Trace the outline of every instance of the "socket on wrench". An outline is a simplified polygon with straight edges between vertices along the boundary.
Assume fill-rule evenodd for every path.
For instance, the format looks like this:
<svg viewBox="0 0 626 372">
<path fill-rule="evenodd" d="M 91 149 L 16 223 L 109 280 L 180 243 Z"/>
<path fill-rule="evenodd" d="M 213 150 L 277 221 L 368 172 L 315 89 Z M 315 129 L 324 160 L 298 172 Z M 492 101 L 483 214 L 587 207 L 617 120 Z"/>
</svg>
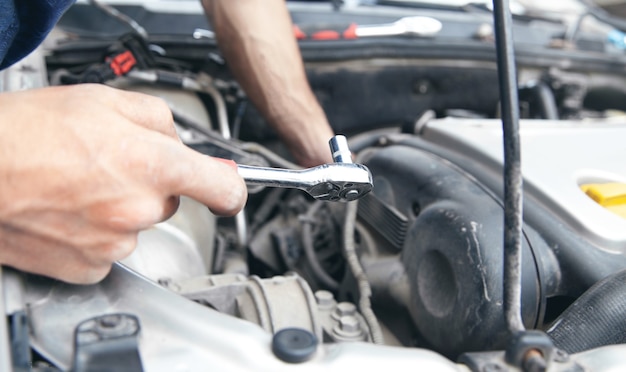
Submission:
<svg viewBox="0 0 626 372">
<path fill-rule="evenodd" d="M 364 165 L 352 163 L 351 154 L 344 136 L 339 135 L 333 137 L 329 142 L 335 163 L 325 164 L 316 167 L 299 170 L 238 165 L 238 174 L 250 185 L 260 185 L 270 187 L 296 188 L 305 191 L 318 200 L 337 201 L 352 201 L 360 198 L 371 191 L 373 185 L 371 173 Z"/>
</svg>

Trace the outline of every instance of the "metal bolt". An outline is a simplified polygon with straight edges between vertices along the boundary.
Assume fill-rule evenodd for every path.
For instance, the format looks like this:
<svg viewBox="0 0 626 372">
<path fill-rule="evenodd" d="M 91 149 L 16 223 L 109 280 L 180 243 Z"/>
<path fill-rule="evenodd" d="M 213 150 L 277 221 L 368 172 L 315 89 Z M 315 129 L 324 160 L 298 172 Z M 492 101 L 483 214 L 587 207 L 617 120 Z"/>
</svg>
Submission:
<svg viewBox="0 0 626 372">
<path fill-rule="evenodd" d="M 332 316 L 335 320 L 339 320 L 342 318 L 340 317 L 348 316 L 352 316 L 356 314 L 356 307 L 354 304 L 347 302 L 342 302 L 338 304 L 337 305 L 334 312 L 333 312 Z"/>
<path fill-rule="evenodd" d="M 431 83 L 427 80 L 420 80 L 416 82 L 415 82 L 413 86 L 413 91 L 415 94 L 422 95 L 428 94 L 430 91 Z"/>
<path fill-rule="evenodd" d="M 352 200 L 357 199 L 359 195 L 359 191 L 357 190 L 350 190 L 346 192 L 345 197 L 348 200 Z"/>
<path fill-rule="evenodd" d="M 555 349 L 555 351 L 553 355 L 553 360 L 559 363 L 564 363 L 568 361 L 569 359 L 569 355 L 563 350 L 559 349 Z"/>
<path fill-rule="evenodd" d="M 494 30 L 492 25 L 487 23 L 482 23 L 478 28 L 475 34 L 475 38 L 482 40 L 488 40 L 494 37 Z"/>
<path fill-rule="evenodd" d="M 337 324 L 333 328 L 332 335 L 335 340 L 344 341 L 361 341 L 365 339 L 366 335 L 361 328 L 360 322 L 356 316 L 349 315 L 347 316 L 343 316 L 339 319 Z"/>
<path fill-rule="evenodd" d="M 489 363 L 484 366 L 483 365 L 482 372 L 498 372 L 503 370 L 502 366 L 498 365 L 500 364 L 493 363 Z"/>
<path fill-rule="evenodd" d="M 344 316 L 340 318 L 339 322 L 339 326 L 342 331 L 346 333 L 358 333 L 360 330 L 359 322 L 357 318 L 354 316 Z"/>
<path fill-rule="evenodd" d="M 384 136 L 378 139 L 378 145 L 383 147 L 389 145 L 390 143 L 390 141 L 388 137 Z"/>
<path fill-rule="evenodd" d="M 524 371 L 543 372 L 547 370 L 547 365 L 542 353 L 542 352 L 536 349 L 529 349 L 524 356 L 524 359 L 522 363 L 522 368 Z"/>
<path fill-rule="evenodd" d="M 335 302 L 333 294 L 331 292 L 324 290 L 319 290 L 315 292 L 315 296 L 317 303 L 320 308 L 329 308 L 333 306 Z"/>
<path fill-rule="evenodd" d="M 277 275 L 272 278 L 272 283 L 275 284 L 283 284 L 287 279 L 283 276 Z"/>
<path fill-rule="evenodd" d="M 99 324 L 101 327 L 108 328 L 114 328 L 119 326 L 122 320 L 120 316 L 118 315 L 110 315 L 108 316 L 104 316 L 99 319 Z"/>
</svg>

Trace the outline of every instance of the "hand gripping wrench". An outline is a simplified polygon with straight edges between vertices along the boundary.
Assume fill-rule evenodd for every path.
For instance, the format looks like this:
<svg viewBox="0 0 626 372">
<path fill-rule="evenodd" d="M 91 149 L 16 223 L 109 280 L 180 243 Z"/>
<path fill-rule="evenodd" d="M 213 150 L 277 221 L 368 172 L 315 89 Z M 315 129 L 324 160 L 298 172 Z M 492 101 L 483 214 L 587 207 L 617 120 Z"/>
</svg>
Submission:
<svg viewBox="0 0 626 372">
<path fill-rule="evenodd" d="M 339 135 L 333 137 L 329 142 L 332 155 L 335 162 L 301 170 L 294 170 L 278 168 L 258 167 L 242 165 L 237 165 L 239 175 L 250 185 L 260 185 L 270 187 L 295 188 L 305 191 L 318 200 L 337 201 L 350 201 L 358 199 L 370 192 L 373 186 L 371 173 L 366 166 L 352 163 L 351 155 L 345 136 Z"/>
</svg>

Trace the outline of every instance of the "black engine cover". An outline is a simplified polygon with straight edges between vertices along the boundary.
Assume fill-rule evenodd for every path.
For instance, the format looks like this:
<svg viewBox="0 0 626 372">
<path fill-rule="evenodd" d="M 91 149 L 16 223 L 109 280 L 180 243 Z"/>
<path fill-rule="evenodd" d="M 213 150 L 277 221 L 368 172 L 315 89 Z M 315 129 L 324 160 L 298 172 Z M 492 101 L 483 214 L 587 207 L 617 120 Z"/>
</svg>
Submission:
<svg viewBox="0 0 626 372">
<path fill-rule="evenodd" d="M 409 146 L 393 145 L 388 147 L 373 150 L 365 155 L 365 163 L 372 172 L 374 182 L 373 197 L 378 199 L 377 204 L 393 209 L 404 216 L 406 234 L 401 245 L 380 241 L 380 249 L 388 251 L 392 245 L 402 249 L 398 257 L 404 267 L 410 290 L 410 298 L 405 305 L 421 335 L 440 352 L 452 356 L 468 351 L 502 348 L 506 339 L 506 330 L 503 311 L 503 209 L 501 201 L 469 174 L 448 161 L 431 153 Z M 522 269 L 522 312 L 525 325 L 531 329 L 539 321 L 542 291 L 534 255 L 527 237 L 523 240 Z M 359 215 L 374 229 L 388 229 L 389 214 L 365 210 L 371 202 L 360 206 Z M 381 236 L 390 236 L 389 231 L 380 231 Z"/>
</svg>

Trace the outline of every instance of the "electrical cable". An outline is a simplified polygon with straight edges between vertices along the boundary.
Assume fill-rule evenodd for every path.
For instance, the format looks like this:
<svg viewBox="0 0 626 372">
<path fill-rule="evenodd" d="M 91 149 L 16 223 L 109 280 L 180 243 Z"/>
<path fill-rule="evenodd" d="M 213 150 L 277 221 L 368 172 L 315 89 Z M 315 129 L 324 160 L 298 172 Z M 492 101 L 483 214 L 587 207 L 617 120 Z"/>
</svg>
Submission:
<svg viewBox="0 0 626 372">
<path fill-rule="evenodd" d="M 302 236 L 303 248 L 306 257 L 314 276 L 328 288 L 333 291 L 337 291 L 339 288 L 339 283 L 326 272 L 321 266 L 315 254 L 315 251 L 313 245 L 313 240 L 312 225 L 314 222 L 314 217 L 324 203 L 320 201 L 316 201 L 308 210 L 303 221 Z"/>
<path fill-rule="evenodd" d="M 252 153 L 257 154 L 263 157 L 273 166 L 290 169 L 302 169 L 302 167 L 285 159 L 279 155 L 265 147 L 257 143 L 253 142 L 246 142 L 241 144 L 241 149 L 248 152 Z"/>
<path fill-rule="evenodd" d="M 98 8 L 110 16 L 127 25 L 143 38 L 148 40 L 148 34 L 146 30 L 140 24 L 130 17 L 111 6 L 107 4 L 102 3 L 97 0 L 88 0 L 89 4 L 90 4 Z"/>
<path fill-rule="evenodd" d="M 493 14 L 501 104 L 504 147 L 504 283 L 504 311 L 507 328 L 511 334 L 525 330 L 521 315 L 521 258 L 522 236 L 522 194 L 521 155 L 519 129 L 519 109 L 514 50 L 512 31 L 512 18 L 508 0 L 493 0 Z"/>
<path fill-rule="evenodd" d="M 358 201 L 347 202 L 344 229 L 344 253 L 348 264 L 357 282 L 359 293 L 359 309 L 365 320 L 369 328 L 373 343 L 378 344 L 384 344 L 384 339 L 380 325 L 372 309 L 370 298 L 372 294 L 371 287 L 363 268 L 359 260 L 355 245 L 354 236 L 356 229 L 356 224 Z"/>
</svg>

